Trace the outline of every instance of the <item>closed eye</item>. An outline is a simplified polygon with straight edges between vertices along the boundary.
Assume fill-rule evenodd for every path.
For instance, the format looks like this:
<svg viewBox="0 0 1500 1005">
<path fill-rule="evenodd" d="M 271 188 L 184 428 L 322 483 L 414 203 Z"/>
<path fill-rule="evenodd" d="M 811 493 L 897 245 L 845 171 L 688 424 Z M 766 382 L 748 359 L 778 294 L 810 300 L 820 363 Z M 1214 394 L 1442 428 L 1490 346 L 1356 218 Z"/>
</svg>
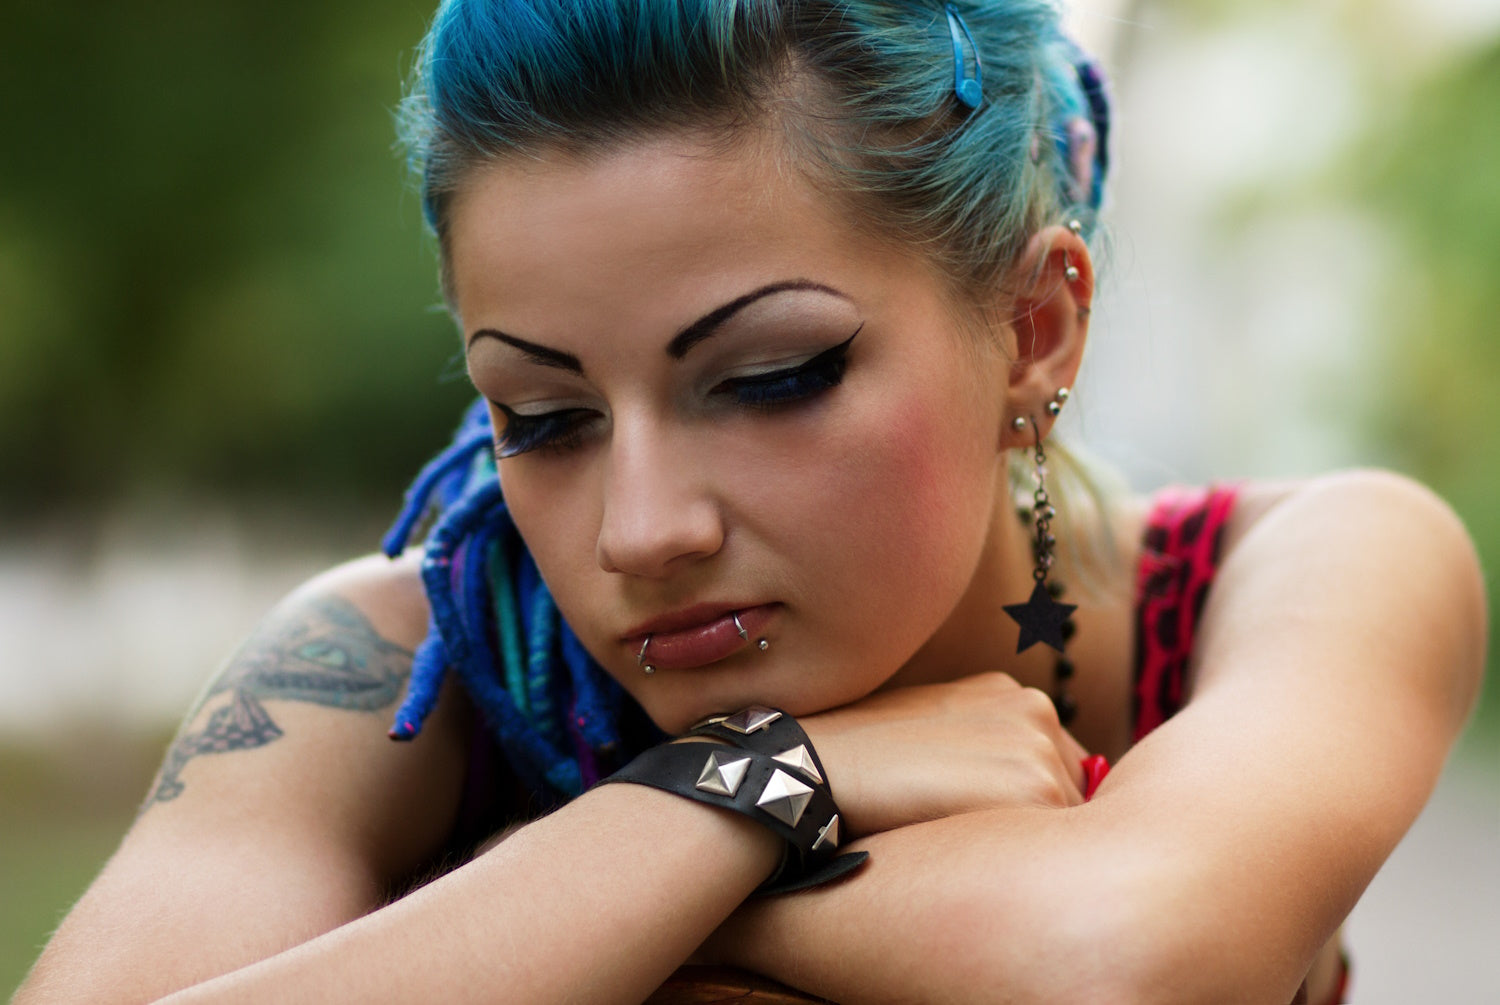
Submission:
<svg viewBox="0 0 1500 1005">
<path fill-rule="evenodd" d="M 847 356 L 850 345 L 862 329 L 862 325 L 848 339 L 798 365 L 764 373 L 726 379 L 714 387 L 711 393 L 732 395 L 738 405 L 758 409 L 773 409 L 811 398 L 837 386 L 842 382 L 847 365 Z"/>
<path fill-rule="evenodd" d="M 497 403 L 506 420 L 505 427 L 497 438 L 495 452 L 498 459 L 510 458 L 536 449 L 566 450 L 576 445 L 582 438 L 585 426 L 596 413 L 589 409 L 571 408 L 535 415 L 524 415 Z"/>
</svg>

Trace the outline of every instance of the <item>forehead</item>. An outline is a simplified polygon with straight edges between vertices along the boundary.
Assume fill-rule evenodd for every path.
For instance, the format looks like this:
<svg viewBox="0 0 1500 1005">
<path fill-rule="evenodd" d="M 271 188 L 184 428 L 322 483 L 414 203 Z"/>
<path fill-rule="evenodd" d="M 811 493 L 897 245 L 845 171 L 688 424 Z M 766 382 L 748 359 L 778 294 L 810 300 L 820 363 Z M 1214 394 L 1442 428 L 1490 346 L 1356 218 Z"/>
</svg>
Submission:
<svg viewBox="0 0 1500 1005">
<path fill-rule="evenodd" d="M 675 324 L 704 305 L 723 302 L 759 285 L 794 278 L 813 279 L 840 287 L 876 283 L 891 272 L 919 265 L 914 256 L 875 242 L 853 225 L 841 203 L 825 195 L 771 143 L 714 144 L 704 138 L 676 135 L 651 138 L 588 156 L 558 152 L 499 160 L 474 172 L 451 203 L 447 247 L 455 306 L 466 326 L 501 322 L 530 331 L 544 331 L 572 319 L 591 326 L 604 317 L 614 323 Z"/>
</svg>

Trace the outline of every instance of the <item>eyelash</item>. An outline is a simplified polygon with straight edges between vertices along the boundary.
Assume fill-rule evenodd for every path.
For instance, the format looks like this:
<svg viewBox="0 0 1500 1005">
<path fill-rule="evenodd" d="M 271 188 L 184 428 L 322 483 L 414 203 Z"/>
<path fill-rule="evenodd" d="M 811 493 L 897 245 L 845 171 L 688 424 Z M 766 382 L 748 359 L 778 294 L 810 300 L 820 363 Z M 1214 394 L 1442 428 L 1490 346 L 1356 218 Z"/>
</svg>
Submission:
<svg viewBox="0 0 1500 1005">
<path fill-rule="evenodd" d="M 733 395 L 738 406 L 751 410 L 770 412 L 810 399 L 839 385 L 843 380 L 850 345 L 862 329 L 862 324 L 848 339 L 795 366 L 751 376 L 726 379 L 709 391 L 716 395 Z M 520 414 L 497 403 L 507 422 L 496 446 L 496 458 L 505 459 L 535 450 L 564 452 L 582 442 L 585 425 L 595 413 L 591 409 L 569 408 L 534 416 Z"/>
</svg>

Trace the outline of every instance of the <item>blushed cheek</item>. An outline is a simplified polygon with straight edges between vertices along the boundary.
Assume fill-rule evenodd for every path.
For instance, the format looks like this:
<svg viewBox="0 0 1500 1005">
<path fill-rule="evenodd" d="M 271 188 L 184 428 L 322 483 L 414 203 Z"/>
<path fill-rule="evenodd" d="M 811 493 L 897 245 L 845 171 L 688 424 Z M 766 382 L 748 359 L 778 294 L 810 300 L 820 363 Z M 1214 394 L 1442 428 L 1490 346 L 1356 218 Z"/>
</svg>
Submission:
<svg viewBox="0 0 1500 1005">
<path fill-rule="evenodd" d="M 994 470 L 993 454 L 974 441 L 974 433 L 955 423 L 954 416 L 927 399 L 907 402 L 898 421 L 887 423 L 869 484 L 861 490 L 888 524 L 891 550 L 903 560 L 918 560 L 917 565 L 931 565 L 935 574 L 973 550 L 975 560 L 987 526 L 988 505 Z"/>
<path fill-rule="evenodd" d="M 1000 459 L 976 418 L 938 395 L 911 393 L 899 398 L 885 397 L 878 405 L 839 424 L 839 433 L 822 444 L 818 454 L 824 469 L 806 468 L 813 493 L 797 518 L 808 527 L 801 535 L 808 559 L 821 565 L 824 588 L 834 597 L 844 592 L 864 612 L 855 631 L 887 633 L 904 621 L 906 634 L 930 633 L 961 596 L 975 570 L 988 532 Z"/>
</svg>

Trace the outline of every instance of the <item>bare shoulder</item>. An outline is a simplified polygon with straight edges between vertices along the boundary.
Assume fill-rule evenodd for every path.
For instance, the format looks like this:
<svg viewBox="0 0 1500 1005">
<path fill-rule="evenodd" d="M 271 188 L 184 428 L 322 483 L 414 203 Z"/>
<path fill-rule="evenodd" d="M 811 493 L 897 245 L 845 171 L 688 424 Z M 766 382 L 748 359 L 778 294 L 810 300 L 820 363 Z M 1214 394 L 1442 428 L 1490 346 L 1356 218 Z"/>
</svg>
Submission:
<svg viewBox="0 0 1500 1005">
<path fill-rule="evenodd" d="M 1331 668 L 1356 662 L 1368 667 L 1393 660 L 1407 668 L 1403 674 L 1430 695 L 1447 697 L 1460 722 L 1476 695 L 1487 644 L 1487 603 L 1477 552 L 1458 515 L 1432 491 L 1407 477 L 1381 470 L 1361 469 L 1338 472 L 1299 482 L 1249 483 L 1243 489 L 1226 537 L 1223 566 L 1205 617 L 1205 646 L 1228 637 L 1251 641 L 1261 651 L 1271 650 L 1265 630 L 1270 624 L 1283 627 L 1276 637 L 1285 645 L 1324 637 L 1335 651 L 1322 664 Z"/>
<path fill-rule="evenodd" d="M 373 910 L 407 877 L 440 853 L 454 820 L 467 752 L 468 708 L 455 691 L 446 692 L 418 740 L 393 744 L 386 735 L 427 623 L 427 610 L 415 559 L 360 559 L 316 577 L 279 603 L 209 681 L 175 738 L 138 817 L 113 858 L 63 923 L 38 963 L 28 988 L 66 1000 L 147 999 L 278 952 Z"/>
<path fill-rule="evenodd" d="M 252 750 L 283 740 L 287 733 L 278 719 L 302 717 L 300 706 L 359 713 L 375 713 L 394 706 L 409 676 L 413 649 L 422 636 L 426 606 L 412 561 L 373 557 L 354 561 L 317 576 L 284 599 L 262 621 L 208 683 L 173 744 L 147 804 L 173 801 L 185 792 L 188 766 L 205 757 Z M 373 729 L 374 722 L 333 716 L 302 738 L 300 745 L 349 742 L 351 729 L 359 737 Z"/>
<path fill-rule="evenodd" d="M 1394 472 L 1367 468 L 1343 470 L 1307 479 L 1246 482 L 1241 486 L 1225 539 L 1226 555 L 1277 510 L 1290 509 L 1292 518 L 1322 522 L 1351 518 L 1381 522 L 1389 520 L 1409 523 L 1413 532 L 1439 534 L 1443 543 L 1473 555 L 1468 536 L 1456 514 L 1439 496 L 1417 481 Z"/>
<path fill-rule="evenodd" d="M 415 649 L 425 635 L 429 614 L 414 552 L 393 561 L 381 556 L 363 557 L 316 576 L 276 605 L 210 681 L 174 739 L 135 828 L 148 829 L 159 816 L 165 826 L 187 827 L 214 841 L 222 819 L 251 817 L 260 828 L 315 831 L 319 839 L 363 856 L 381 878 L 392 879 L 429 857 L 443 840 L 461 782 L 469 722 L 467 703 L 450 688 L 418 742 L 398 744 L 387 738 L 391 717 L 409 682 Z"/>
</svg>

